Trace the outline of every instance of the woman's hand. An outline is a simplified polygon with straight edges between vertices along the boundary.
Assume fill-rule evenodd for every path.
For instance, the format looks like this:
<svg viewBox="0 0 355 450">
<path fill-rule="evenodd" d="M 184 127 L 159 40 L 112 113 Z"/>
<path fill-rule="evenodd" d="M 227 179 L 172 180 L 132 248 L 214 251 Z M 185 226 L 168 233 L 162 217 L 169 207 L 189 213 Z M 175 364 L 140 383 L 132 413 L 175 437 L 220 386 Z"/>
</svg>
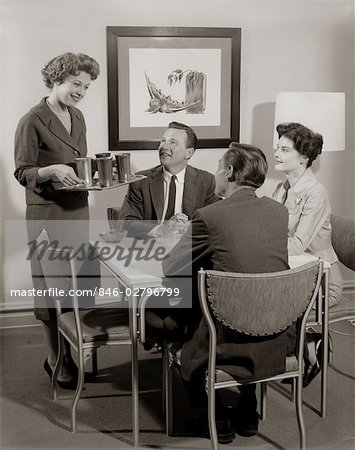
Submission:
<svg viewBox="0 0 355 450">
<path fill-rule="evenodd" d="M 73 168 L 64 164 L 59 164 L 55 165 L 52 165 L 52 179 L 58 179 L 65 186 L 72 186 L 83 182 L 84 181 L 79 178 L 78 178 Z"/>
<path fill-rule="evenodd" d="M 67 165 L 63 164 L 56 164 L 40 168 L 38 171 L 38 177 L 37 182 L 43 182 L 51 179 L 51 180 L 55 181 L 59 180 L 64 186 L 71 186 L 83 183 L 83 180 L 77 177 L 73 168 Z"/>
</svg>

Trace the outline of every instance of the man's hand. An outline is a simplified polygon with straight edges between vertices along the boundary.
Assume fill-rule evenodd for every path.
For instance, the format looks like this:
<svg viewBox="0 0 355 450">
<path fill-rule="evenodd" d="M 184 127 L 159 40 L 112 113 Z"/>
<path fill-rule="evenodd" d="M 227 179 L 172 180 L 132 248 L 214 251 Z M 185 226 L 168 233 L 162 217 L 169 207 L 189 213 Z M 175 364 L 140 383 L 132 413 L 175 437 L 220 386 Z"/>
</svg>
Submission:
<svg viewBox="0 0 355 450">
<path fill-rule="evenodd" d="M 189 220 L 187 215 L 181 212 L 176 214 L 169 220 L 172 221 L 173 221 L 181 223 L 189 223 Z"/>
<path fill-rule="evenodd" d="M 187 216 L 182 213 L 178 213 L 169 220 L 170 221 L 165 222 L 158 228 L 157 232 L 157 236 L 165 238 L 173 237 L 177 238 L 182 236 L 186 231 L 189 225 L 189 221 Z"/>
</svg>

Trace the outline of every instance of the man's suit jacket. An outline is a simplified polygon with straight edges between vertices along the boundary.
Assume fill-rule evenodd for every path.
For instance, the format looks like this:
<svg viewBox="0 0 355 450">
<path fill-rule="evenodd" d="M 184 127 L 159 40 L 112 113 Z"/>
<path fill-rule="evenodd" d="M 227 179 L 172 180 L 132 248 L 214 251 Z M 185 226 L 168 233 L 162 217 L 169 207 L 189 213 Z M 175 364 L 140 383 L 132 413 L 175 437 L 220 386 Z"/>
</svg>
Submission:
<svg viewBox="0 0 355 450">
<path fill-rule="evenodd" d="M 164 202 L 164 192 L 163 167 L 160 165 L 153 168 L 139 172 L 147 177 L 130 185 L 122 207 L 120 213 L 119 219 L 129 221 L 158 221 L 162 218 Z M 190 219 L 196 210 L 210 204 L 215 202 L 220 199 L 214 194 L 215 185 L 214 176 L 206 171 L 192 167 L 188 165 L 186 169 L 182 205 L 182 211 Z M 147 231 L 152 228 L 153 224 L 150 227 L 147 223 Z M 135 228 L 134 224 L 130 224 L 130 229 Z"/>
<path fill-rule="evenodd" d="M 186 234 L 166 258 L 163 263 L 165 275 L 190 276 L 192 271 L 193 280 L 197 282 L 197 272 L 200 268 L 234 272 L 251 273 L 274 272 L 288 269 L 287 237 L 288 233 L 288 212 L 284 206 L 266 197 L 258 198 L 252 188 L 242 188 L 227 199 L 201 209 L 193 217 L 190 234 Z M 283 372 L 286 353 L 292 349 L 293 342 L 288 342 L 287 331 L 271 337 L 251 337 L 230 330 L 220 323 L 217 330 L 218 336 L 217 362 L 225 370 L 242 378 L 261 378 L 272 373 Z M 204 321 L 200 319 L 198 327 L 192 330 L 190 340 L 183 346 L 181 358 L 183 377 L 188 380 L 201 369 L 207 367 L 208 347 L 208 331 Z M 193 303 L 194 313 L 185 316 L 190 317 L 199 309 L 197 292 L 193 292 Z"/>
<path fill-rule="evenodd" d="M 63 164 L 70 165 L 75 168 L 75 158 L 87 156 L 86 127 L 83 115 L 77 108 L 69 107 L 72 123 L 71 135 L 69 134 L 58 118 L 50 109 L 44 97 L 41 102 L 30 110 L 26 115 L 22 117 L 18 125 L 15 136 L 15 162 L 16 168 L 14 174 L 20 184 L 26 187 L 26 205 L 41 205 L 57 203 L 69 208 L 75 208 L 76 203 L 83 205 L 87 196 L 87 192 L 66 192 L 55 190 L 55 184 L 50 181 L 37 185 L 36 180 L 38 168 L 54 164 Z"/>
</svg>

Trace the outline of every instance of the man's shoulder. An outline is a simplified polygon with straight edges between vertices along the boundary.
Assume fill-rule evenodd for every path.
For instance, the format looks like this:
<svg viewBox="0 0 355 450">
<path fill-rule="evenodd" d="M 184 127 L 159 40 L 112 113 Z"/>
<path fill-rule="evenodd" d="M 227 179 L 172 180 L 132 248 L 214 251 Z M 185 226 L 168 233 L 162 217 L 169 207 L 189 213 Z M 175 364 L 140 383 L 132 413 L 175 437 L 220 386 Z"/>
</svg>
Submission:
<svg viewBox="0 0 355 450">
<path fill-rule="evenodd" d="M 197 210 L 196 211 L 196 215 L 201 217 L 202 218 L 206 219 L 210 217 L 222 217 L 226 208 L 228 209 L 228 205 L 226 203 L 222 198 L 221 200 L 202 207 Z"/>
<path fill-rule="evenodd" d="M 214 175 L 209 172 L 205 170 L 201 169 L 188 165 L 187 164 L 186 169 L 187 173 L 192 176 L 202 177 L 200 178 L 205 179 L 211 180 L 210 179 L 214 178 Z"/>
<path fill-rule="evenodd" d="M 201 169 L 188 165 L 186 167 L 186 174 L 190 177 L 195 177 L 207 180 L 211 180 L 214 179 L 214 175 L 209 172 L 205 170 Z M 162 165 L 158 165 L 151 168 L 142 170 L 138 172 L 139 174 L 144 175 L 148 178 L 153 178 L 157 175 L 161 174 L 163 169 Z"/>
<path fill-rule="evenodd" d="M 162 167 L 163 166 L 159 165 L 151 168 L 142 170 L 137 173 L 143 175 L 144 175 L 148 177 L 154 176 L 157 174 L 161 173 L 162 169 Z"/>
<path fill-rule="evenodd" d="M 288 211 L 287 207 L 283 204 L 277 201 L 272 198 L 265 196 L 261 197 L 255 197 L 259 200 L 257 201 L 263 204 L 268 210 L 272 210 L 275 214 L 285 215 L 288 219 Z"/>
<path fill-rule="evenodd" d="M 246 202 L 244 197 L 236 197 L 232 198 L 230 197 L 220 201 L 216 202 L 206 206 L 198 210 L 201 215 L 212 215 L 221 214 L 223 210 L 229 210 L 234 207 L 238 209 L 239 208 L 244 208 L 249 209 L 252 204 L 259 207 L 263 207 L 278 213 L 288 216 L 288 211 L 286 207 L 282 204 L 269 197 L 263 196 L 264 197 L 253 196 L 249 197 L 250 201 Z"/>
<path fill-rule="evenodd" d="M 154 167 L 149 169 L 145 169 L 137 172 L 137 174 L 146 176 L 145 177 L 145 178 L 138 180 L 133 183 L 129 184 L 128 192 L 136 191 L 149 192 L 149 187 L 151 183 L 157 175 L 162 172 L 162 170 L 161 166 L 156 166 Z"/>
</svg>

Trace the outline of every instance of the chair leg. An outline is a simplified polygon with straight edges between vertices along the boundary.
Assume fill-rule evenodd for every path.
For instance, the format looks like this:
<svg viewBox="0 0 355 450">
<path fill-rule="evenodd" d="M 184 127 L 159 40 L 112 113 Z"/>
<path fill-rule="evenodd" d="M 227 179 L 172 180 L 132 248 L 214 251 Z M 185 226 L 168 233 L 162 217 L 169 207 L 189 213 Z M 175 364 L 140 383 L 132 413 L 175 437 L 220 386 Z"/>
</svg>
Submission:
<svg viewBox="0 0 355 450">
<path fill-rule="evenodd" d="M 79 351 L 78 354 L 79 365 L 78 370 L 78 382 L 72 403 L 71 420 L 71 429 L 72 433 L 76 432 L 77 430 L 77 407 L 82 391 L 84 383 L 84 377 L 85 369 L 84 360 L 84 356 L 82 351 Z"/>
<path fill-rule="evenodd" d="M 170 351 L 168 347 L 165 347 L 165 351 L 163 360 L 164 382 L 165 406 L 164 405 L 165 414 L 165 418 L 166 432 L 167 436 L 172 436 L 173 434 L 174 413 L 173 406 L 173 371 L 172 367 L 170 363 Z"/>
<path fill-rule="evenodd" d="M 97 353 L 97 348 L 95 348 L 92 355 L 92 374 L 96 377 L 98 372 L 98 368 Z"/>
<path fill-rule="evenodd" d="M 301 450 L 305 450 L 306 448 L 306 434 L 304 420 L 303 416 L 302 391 L 303 388 L 302 383 L 303 381 L 301 377 L 297 377 L 296 390 L 296 411 L 300 437 L 300 448 Z"/>
<path fill-rule="evenodd" d="M 132 342 L 132 408 L 133 430 L 133 447 L 137 449 L 139 442 L 139 400 L 138 398 L 139 394 L 138 371 L 138 344 L 136 340 Z"/>
<path fill-rule="evenodd" d="M 168 357 L 167 353 L 168 353 L 167 345 L 163 344 L 162 349 L 162 408 L 163 416 L 166 416 L 166 408 L 167 404 L 166 399 L 167 381 L 168 371 L 167 357 Z"/>
<path fill-rule="evenodd" d="M 260 384 L 260 418 L 262 421 L 265 420 L 266 416 L 266 410 L 267 390 L 267 383 L 265 382 L 261 383 Z"/>
<path fill-rule="evenodd" d="M 327 411 L 327 397 L 328 371 L 329 357 L 328 353 L 329 347 L 329 285 L 329 270 L 327 270 L 324 275 L 324 283 L 325 285 L 322 300 L 322 308 L 323 312 L 322 319 L 322 337 L 323 343 L 322 347 L 321 364 L 321 417 L 326 417 Z"/>
<path fill-rule="evenodd" d="M 292 398 L 292 402 L 295 403 L 296 401 L 297 384 L 297 380 L 296 378 L 292 378 L 291 391 Z"/>
<path fill-rule="evenodd" d="M 218 439 L 216 426 L 215 407 L 215 391 L 214 386 L 211 390 L 210 385 L 210 379 L 208 382 L 208 413 L 209 429 L 211 445 L 211 448 L 218 450 Z M 210 377 L 210 375 L 207 376 Z"/>
<path fill-rule="evenodd" d="M 57 358 L 51 381 L 54 400 L 58 400 L 58 387 L 57 380 L 60 368 L 62 367 L 64 354 L 64 338 L 62 334 L 58 331 L 58 351 Z"/>
</svg>

